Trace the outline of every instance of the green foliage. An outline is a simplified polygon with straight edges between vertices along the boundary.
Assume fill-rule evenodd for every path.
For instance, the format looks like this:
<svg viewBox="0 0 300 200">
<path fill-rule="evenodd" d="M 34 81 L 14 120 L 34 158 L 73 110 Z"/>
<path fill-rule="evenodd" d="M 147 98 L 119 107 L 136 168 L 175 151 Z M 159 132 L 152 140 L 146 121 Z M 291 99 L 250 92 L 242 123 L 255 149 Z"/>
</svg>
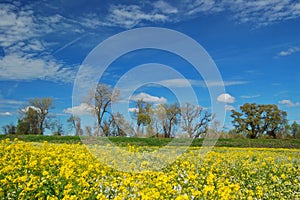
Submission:
<svg viewBox="0 0 300 200">
<path fill-rule="evenodd" d="M 300 139 L 255 139 L 257 140 L 238 138 L 231 138 L 223 139 L 225 138 L 220 138 L 215 145 L 217 147 L 250 147 L 273 148 L 300 148 Z M 114 145 L 121 146 L 126 146 L 130 145 L 137 146 L 164 146 L 168 144 L 173 140 L 178 144 L 182 143 L 182 145 L 186 145 L 186 138 L 147 138 L 129 137 L 131 138 L 125 137 L 107 137 Z M 74 136 L 57 136 L 35 135 L 20 135 L 17 134 L 13 135 L 0 135 L 0 140 L 4 140 L 9 137 L 12 142 L 16 138 L 23 141 L 32 142 L 42 142 L 46 141 L 52 143 L 70 143 L 74 144 L 81 143 L 81 139 L 84 139 L 84 137 Z M 194 139 L 191 145 L 193 147 L 197 147 L 202 146 L 204 139 L 198 139 Z M 99 143 L 102 142 L 100 138 Z"/>
<path fill-rule="evenodd" d="M 26 108 L 20 109 L 21 118 L 18 120 L 17 131 L 18 134 L 43 134 L 45 126 L 45 122 L 47 118 L 49 111 L 50 108 L 52 104 L 52 99 L 50 98 L 34 98 L 36 99 L 31 99 L 29 100 L 29 104 Z"/>
<path fill-rule="evenodd" d="M 151 123 L 151 119 L 150 114 L 151 104 L 148 104 L 150 103 L 144 101 L 143 99 L 140 99 L 135 102 L 135 107 L 136 105 L 137 111 L 135 113 L 136 122 L 137 126 L 137 130 L 136 132 L 138 136 L 141 135 L 140 127 L 142 126 L 146 126 L 150 124 Z"/>
<path fill-rule="evenodd" d="M 287 123 L 286 117 L 287 115 L 286 111 L 281 111 L 277 106 L 273 104 L 263 105 L 258 105 L 254 103 L 251 104 L 247 103 L 240 107 L 241 112 L 233 110 L 231 116 L 234 120 L 232 122 L 236 130 L 240 133 L 244 133 L 250 138 L 256 138 L 262 135 L 268 135 L 274 138 L 282 131 Z"/>
<path fill-rule="evenodd" d="M 295 122 L 294 121 L 290 127 L 292 136 L 295 138 L 300 138 L 300 125 L 297 123 Z"/>
<path fill-rule="evenodd" d="M 43 134 L 44 130 L 45 121 L 49 113 L 49 109 L 53 107 L 52 106 L 53 99 L 51 98 L 45 97 L 47 98 L 37 98 L 31 99 L 30 98 L 29 103 L 32 109 L 33 108 L 31 112 L 35 111 L 34 112 L 34 114 L 32 113 L 34 115 L 28 114 L 28 113 L 30 109 L 27 111 L 27 115 L 31 117 L 31 116 L 35 118 L 36 118 L 38 125 L 37 124 L 38 129 L 36 133 L 39 134 Z"/>
<path fill-rule="evenodd" d="M 18 122 L 16 133 L 19 134 L 30 134 L 30 127 L 29 123 L 25 120 L 23 119 L 19 119 Z"/>
</svg>

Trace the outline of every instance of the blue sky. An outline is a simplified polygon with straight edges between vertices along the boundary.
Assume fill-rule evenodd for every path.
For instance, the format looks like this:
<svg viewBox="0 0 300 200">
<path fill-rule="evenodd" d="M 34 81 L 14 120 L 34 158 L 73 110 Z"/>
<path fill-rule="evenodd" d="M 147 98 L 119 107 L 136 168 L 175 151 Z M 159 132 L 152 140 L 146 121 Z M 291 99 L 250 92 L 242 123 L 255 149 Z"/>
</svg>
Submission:
<svg viewBox="0 0 300 200">
<path fill-rule="evenodd" d="M 0 1 L 0 126 L 17 121 L 19 108 L 25 106 L 29 98 L 42 97 L 53 97 L 55 109 L 51 110 L 64 123 L 74 109 L 79 112 L 84 112 L 84 106 L 80 105 L 72 109 L 72 98 L 73 86 L 77 73 L 86 57 L 97 45 L 113 35 L 135 28 L 148 27 L 159 27 L 171 29 L 183 33 L 198 42 L 204 48 L 214 61 L 223 79 L 227 95 L 221 95 L 216 101 L 227 103 L 226 110 L 237 109 L 241 105 L 247 102 L 253 102 L 265 104 L 276 104 L 283 110 L 287 111 L 289 121 L 300 121 L 300 25 L 300 1 L 285 0 L 229 1 L 218 0 L 146 1 L 54 1 Z M 198 75 L 189 63 L 177 56 L 169 53 L 151 49 L 146 49 L 128 53 L 115 60 L 108 68 L 101 80 L 109 84 L 115 84 L 127 72 L 135 66 L 151 63 L 161 63 L 177 70 L 189 81 L 199 100 L 199 105 L 209 109 L 211 105 L 208 88 L 202 77 Z M 187 86 L 183 79 L 166 77 L 166 80 L 160 80 L 170 89 L 151 85 L 145 85 L 134 92 L 135 97 L 139 95 L 155 103 L 164 102 L 173 102 L 176 98 L 176 94 L 172 94 L 170 88 L 175 87 L 183 96 Z M 226 126 L 230 126 L 229 110 L 227 111 Z"/>
</svg>

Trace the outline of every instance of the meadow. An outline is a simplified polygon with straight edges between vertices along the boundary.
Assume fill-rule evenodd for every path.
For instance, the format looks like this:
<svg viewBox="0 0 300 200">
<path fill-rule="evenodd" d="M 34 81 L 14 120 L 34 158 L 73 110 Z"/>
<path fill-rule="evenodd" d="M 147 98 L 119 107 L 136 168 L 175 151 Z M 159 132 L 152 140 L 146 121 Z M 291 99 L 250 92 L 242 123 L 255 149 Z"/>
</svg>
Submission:
<svg viewBox="0 0 300 200">
<path fill-rule="evenodd" d="M 126 151 L 122 154 L 117 154 L 113 158 L 111 154 L 101 154 L 102 163 L 96 158 L 86 146 L 78 142 L 33 142 L 23 141 L 15 137 L 14 139 L 2 138 L 0 146 L 0 199 L 7 199 L 273 199 L 300 199 L 300 149 L 296 148 L 224 147 L 215 147 L 205 154 L 201 153 L 201 147 L 193 146 L 187 149 L 185 153 L 173 162 L 161 169 L 156 171 L 148 170 L 150 165 L 158 164 L 145 161 L 141 162 L 133 162 L 128 167 L 125 162 L 122 167 L 127 170 L 121 171 L 104 164 L 107 159 L 111 162 L 118 160 L 117 165 L 123 165 L 121 157 L 125 158 L 143 155 L 144 150 L 158 151 L 160 146 L 122 144 Z M 140 169 L 137 171 L 129 171 L 126 167 Z M 167 147 L 175 152 L 179 147 Z M 168 159 L 165 154 L 158 156 L 162 159 Z"/>
<path fill-rule="evenodd" d="M 258 139 L 236 138 L 219 138 L 214 146 L 219 147 L 247 147 L 270 148 L 300 148 L 300 139 Z M 164 138 L 149 138 L 127 137 L 108 137 L 109 140 L 114 144 L 118 146 L 126 146 L 129 144 L 133 146 L 156 146 L 161 147 L 167 145 L 170 141 L 175 140 L 184 143 L 185 139 L 184 138 L 180 139 Z M 73 136 L 65 136 L 29 135 L 0 135 L 0 140 L 5 140 L 7 137 L 11 140 L 18 139 L 27 142 L 42 142 L 46 141 L 50 143 L 62 143 L 73 144 L 82 143 L 82 139 L 85 137 Z M 190 146 L 195 147 L 201 147 L 203 143 L 203 139 L 194 139 L 190 145 Z"/>
</svg>

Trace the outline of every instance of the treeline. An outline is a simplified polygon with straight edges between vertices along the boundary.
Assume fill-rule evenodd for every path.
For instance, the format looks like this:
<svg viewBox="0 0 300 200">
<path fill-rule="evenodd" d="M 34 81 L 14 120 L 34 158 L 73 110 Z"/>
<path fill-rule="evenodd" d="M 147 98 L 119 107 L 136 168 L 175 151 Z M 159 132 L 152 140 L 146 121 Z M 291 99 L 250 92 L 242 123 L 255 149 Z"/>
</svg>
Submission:
<svg viewBox="0 0 300 200">
<path fill-rule="evenodd" d="M 96 124 L 94 127 L 88 126 L 82 127 L 80 116 L 71 116 L 67 120 L 70 130 L 75 130 L 75 135 L 102 136 L 125 136 L 148 137 L 162 137 L 166 138 L 177 137 L 181 137 L 200 138 L 209 133 L 217 134 L 223 137 L 243 137 L 254 138 L 263 137 L 280 138 L 287 137 L 300 138 L 300 125 L 295 122 L 289 124 L 287 118 L 287 112 L 280 110 L 275 104 L 264 104 L 246 103 L 240 107 L 240 111 L 232 110 L 231 113 L 233 129 L 227 132 L 224 131 L 224 127 L 220 127 L 219 123 L 214 118 L 216 116 L 200 106 L 187 103 L 181 106 L 177 103 L 155 105 L 140 99 L 134 101 L 135 107 L 131 110 L 134 121 L 130 122 L 120 113 L 112 113 L 111 105 L 119 100 L 120 92 L 116 89 L 113 90 L 110 86 L 103 84 L 99 84 L 91 94 L 82 102 L 90 108 L 91 112 L 96 119 Z M 4 134 L 39 134 L 43 135 L 45 129 L 50 129 L 54 135 L 64 135 L 63 127 L 61 122 L 55 118 L 53 114 L 49 113 L 49 109 L 53 109 L 53 100 L 50 98 L 36 98 L 29 100 L 29 105 L 19 110 L 20 114 L 17 125 L 10 124 L 2 127 Z"/>
</svg>

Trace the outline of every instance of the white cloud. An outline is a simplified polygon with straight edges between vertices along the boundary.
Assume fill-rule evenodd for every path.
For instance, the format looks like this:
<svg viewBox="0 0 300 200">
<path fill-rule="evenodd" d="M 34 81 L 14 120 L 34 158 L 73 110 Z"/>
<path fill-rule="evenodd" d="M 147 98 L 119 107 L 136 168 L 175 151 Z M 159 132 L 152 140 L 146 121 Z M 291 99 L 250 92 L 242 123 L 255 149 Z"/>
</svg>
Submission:
<svg viewBox="0 0 300 200">
<path fill-rule="evenodd" d="M 289 50 L 279 52 L 278 55 L 281 56 L 287 56 L 295 53 L 300 51 L 300 48 L 298 47 L 292 47 L 288 49 Z"/>
<path fill-rule="evenodd" d="M 227 11 L 227 13 L 231 14 L 231 18 L 239 23 L 250 23 L 257 27 L 261 26 L 265 26 L 282 21 L 293 19 L 300 17 L 300 3 L 292 0 L 272 0 L 274 1 L 266 0 L 251 1 L 243 0 L 222 0 L 218 1 L 212 0 L 186 0 L 182 1 L 168 1 L 168 5 L 173 8 L 177 8 L 176 17 L 170 17 L 167 19 L 174 21 L 181 20 L 187 17 L 195 16 L 196 17 L 202 14 L 213 14 L 222 12 Z M 164 4 L 157 1 L 160 3 L 155 2 L 154 5 Z"/>
<path fill-rule="evenodd" d="M 215 87 L 224 86 L 228 86 L 239 85 L 249 83 L 246 81 L 225 81 L 221 82 L 217 81 L 210 81 L 212 82 L 207 82 L 207 86 L 210 87 Z"/>
<path fill-rule="evenodd" d="M 0 105 L 5 104 L 6 105 L 10 104 L 8 105 L 20 105 L 26 103 L 22 101 L 13 100 L 9 99 L 2 99 L 0 96 Z"/>
<path fill-rule="evenodd" d="M 93 113 L 94 111 L 93 107 L 92 107 L 86 103 L 82 103 L 78 106 L 73 106 L 75 107 L 68 108 L 62 111 L 65 113 L 76 115 L 88 115 Z"/>
<path fill-rule="evenodd" d="M 140 100 L 142 99 L 143 101 L 151 103 L 159 104 L 163 104 L 167 103 L 167 99 L 163 97 L 159 97 L 150 95 L 146 93 L 142 93 L 144 92 L 140 93 L 136 95 L 132 95 L 130 99 L 135 101 Z"/>
<path fill-rule="evenodd" d="M 19 41 L 26 40 L 27 40 L 35 36 L 36 36 L 36 32 L 38 31 L 36 24 L 34 23 L 33 12 L 30 10 L 25 10 L 25 8 L 18 8 L 18 7 L 11 4 L 1 4 L 0 17 L 1 18 L 0 25 L 0 46 L 5 47 L 6 47 L 10 46 Z"/>
<path fill-rule="evenodd" d="M 20 110 L 23 111 L 21 112 L 27 113 L 29 109 L 32 109 L 38 112 L 42 112 L 41 111 L 39 108 L 32 106 L 28 106 Z"/>
<path fill-rule="evenodd" d="M 235 109 L 233 106 L 229 105 L 225 105 L 225 110 L 227 111 L 231 111 Z"/>
<path fill-rule="evenodd" d="M 53 81 L 68 82 L 72 82 L 75 74 L 71 69 L 65 67 L 61 64 L 56 62 L 52 59 L 42 58 L 36 58 L 29 55 L 23 56 L 16 54 L 11 54 L 13 55 L 8 55 L 0 59 L 0 69 L 1 73 L 0 76 L 0 80 L 32 80 L 37 79 Z"/>
<path fill-rule="evenodd" d="M 10 112 L 0 112 L 0 116 L 11 116 L 13 114 Z"/>
<path fill-rule="evenodd" d="M 134 113 L 139 111 L 139 109 L 137 108 L 128 108 L 129 113 L 130 112 L 134 112 Z"/>
<path fill-rule="evenodd" d="M 284 105 L 285 105 L 289 107 L 293 107 L 300 106 L 300 102 L 295 102 L 295 103 L 290 100 L 282 100 L 277 103 Z"/>
<path fill-rule="evenodd" d="M 273 1 L 265 0 L 249 1 L 243 0 L 235 1 L 222 1 L 222 8 L 226 10 L 226 6 L 232 12 L 235 19 L 242 23 L 250 23 L 255 24 L 258 26 L 264 26 L 281 21 L 297 18 L 300 16 L 300 9 L 297 5 L 299 4 L 291 0 L 271 0 Z"/>
<path fill-rule="evenodd" d="M 0 80 L 31 80 L 38 79 L 51 81 L 72 82 L 75 74 L 70 68 L 64 66 L 62 62 L 57 61 L 51 54 L 48 43 L 43 42 L 42 38 L 46 36 L 48 33 L 57 32 L 71 22 L 57 14 L 48 16 L 43 16 L 39 13 L 35 13 L 33 6 L 29 4 L 22 6 L 16 2 L 10 4 L 0 3 L 1 10 L 0 11 L 0 19 L 1 17 L 0 26 L 0 45 L 3 49 L 4 55 L 0 59 L 0 68 L 1 72 L 0 76 Z"/>
<path fill-rule="evenodd" d="M 186 87 L 190 87 L 191 85 L 191 81 L 187 79 L 169 79 L 161 81 L 158 83 L 161 84 L 167 87 L 179 87 L 177 88 Z"/>
<path fill-rule="evenodd" d="M 217 98 L 217 99 L 219 102 L 230 103 L 234 103 L 235 102 L 235 98 L 229 94 L 227 93 L 226 93 L 219 95 Z"/>
<path fill-rule="evenodd" d="M 262 95 L 244 95 L 240 97 L 243 98 L 247 99 L 260 97 Z"/>
<path fill-rule="evenodd" d="M 209 81 L 206 83 L 203 81 L 187 79 L 168 79 L 166 80 L 160 81 L 159 84 L 161 84 L 167 87 L 175 87 L 179 88 L 190 87 L 191 85 L 195 86 L 204 87 L 213 87 L 228 86 L 239 85 L 249 83 L 245 81 L 222 81 L 224 82 L 216 81 Z"/>
<path fill-rule="evenodd" d="M 173 14 L 178 13 L 178 9 L 177 8 L 172 6 L 166 2 L 161 0 L 154 2 L 153 5 L 155 8 L 159 10 L 163 13 L 169 14 Z"/>
<path fill-rule="evenodd" d="M 119 4 L 121 5 L 112 5 L 110 8 L 109 15 L 106 17 L 106 21 L 102 24 L 104 25 L 111 26 L 119 26 L 127 28 L 131 28 L 135 26 L 144 21 L 153 22 L 162 22 L 167 21 L 168 17 L 162 13 L 148 12 L 143 11 L 141 6 L 137 5 L 123 5 Z"/>
</svg>

